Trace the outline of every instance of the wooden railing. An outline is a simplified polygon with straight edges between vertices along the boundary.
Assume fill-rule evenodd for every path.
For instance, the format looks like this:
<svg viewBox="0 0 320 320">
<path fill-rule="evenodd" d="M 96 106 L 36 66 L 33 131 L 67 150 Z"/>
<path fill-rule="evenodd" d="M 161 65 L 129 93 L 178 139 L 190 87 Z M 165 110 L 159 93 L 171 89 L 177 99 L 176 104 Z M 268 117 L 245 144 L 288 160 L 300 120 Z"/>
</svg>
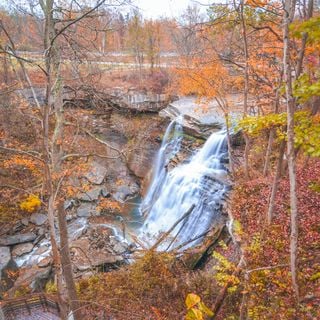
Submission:
<svg viewBox="0 0 320 320">
<path fill-rule="evenodd" d="M 44 312 L 49 312 L 58 316 L 60 315 L 60 310 L 58 302 L 56 297 L 52 295 L 42 294 L 34 294 L 18 298 L 8 299 L 0 302 L 0 320 L 12 320 L 16 319 L 14 315 L 22 311 L 27 312 L 31 315 L 34 308 L 40 309 Z"/>
</svg>

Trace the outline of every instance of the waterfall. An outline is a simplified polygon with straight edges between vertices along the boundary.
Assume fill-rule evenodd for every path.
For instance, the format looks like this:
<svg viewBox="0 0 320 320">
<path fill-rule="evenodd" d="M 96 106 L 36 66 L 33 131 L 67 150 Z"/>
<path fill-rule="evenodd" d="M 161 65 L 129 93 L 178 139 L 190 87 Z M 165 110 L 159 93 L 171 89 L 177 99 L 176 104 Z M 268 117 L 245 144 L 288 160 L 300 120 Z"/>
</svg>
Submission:
<svg viewBox="0 0 320 320">
<path fill-rule="evenodd" d="M 225 131 L 220 131 L 212 134 L 199 151 L 192 155 L 188 161 L 177 166 L 168 173 L 166 165 L 173 154 L 178 152 L 182 140 L 177 135 L 170 138 L 170 134 L 175 126 L 175 132 L 182 130 L 176 122 L 170 122 L 158 154 L 152 182 L 149 190 L 141 208 L 147 215 L 140 234 L 140 238 L 151 244 L 161 233 L 169 230 L 193 205 L 195 206 L 191 214 L 185 219 L 179 223 L 171 233 L 171 239 L 161 246 L 161 250 L 176 247 L 195 239 L 189 246 L 193 245 L 201 240 L 201 235 L 208 231 L 214 222 L 221 217 L 222 201 L 228 188 L 224 180 L 228 172 L 221 162 L 221 158 L 226 152 L 226 135 Z"/>
<path fill-rule="evenodd" d="M 182 117 L 178 117 L 178 118 L 170 122 L 163 137 L 161 146 L 159 151 L 158 151 L 153 171 L 153 175 L 149 189 L 145 198 L 141 205 L 140 209 L 143 214 L 147 214 L 152 206 L 156 198 L 161 192 L 162 186 L 167 174 L 166 167 L 172 157 L 174 157 L 180 149 L 181 142 L 182 138 Z"/>
</svg>

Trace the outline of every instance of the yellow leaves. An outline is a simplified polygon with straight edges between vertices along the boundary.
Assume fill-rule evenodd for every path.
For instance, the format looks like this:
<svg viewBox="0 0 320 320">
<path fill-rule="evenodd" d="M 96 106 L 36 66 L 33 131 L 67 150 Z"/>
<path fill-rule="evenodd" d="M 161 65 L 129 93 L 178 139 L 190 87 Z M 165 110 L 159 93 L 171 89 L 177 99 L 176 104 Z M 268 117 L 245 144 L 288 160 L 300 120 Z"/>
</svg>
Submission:
<svg viewBox="0 0 320 320">
<path fill-rule="evenodd" d="M 46 283 L 45 290 L 46 293 L 49 294 L 56 294 L 57 292 L 57 286 L 54 281 L 50 280 L 50 281 Z"/>
<path fill-rule="evenodd" d="M 201 301 L 201 299 L 198 295 L 191 293 L 189 295 L 188 293 L 185 303 L 188 309 L 192 308 L 196 305 Z"/>
<path fill-rule="evenodd" d="M 214 251 L 212 255 L 217 261 L 217 262 L 213 269 L 217 271 L 214 276 L 215 280 L 217 281 L 218 285 L 223 286 L 229 285 L 228 292 L 231 293 L 235 292 L 240 282 L 240 280 L 236 275 L 235 277 L 234 273 L 236 269 L 236 266 L 225 257 L 221 254 L 216 251 Z"/>
<path fill-rule="evenodd" d="M 200 297 L 195 294 L 191 293 L 187 295 L 185 303 L 187 307 L 188 312 L 185 318 L 187 320 L 203 320 L 205 315 L 212 317 L 213 316 L 213 312 L 202 302 Z"/>
<path fill-rule="evenodd" d="M 320 143 L 319 139 L 320 133 L 320 120 L 319 115 L 313 116 L 307 111 L 297 111 L 294 116 L 295 124 L 295 146 L 301 148 L 304 152 L 306 154 L 313 157 L 320 157 Z M 266 130 L 275 129 L 278 140 L 286 139 L 286 135 L 287 113 L 282 113 L 280 114 L 269 114 L 262 116 L 249 116 L 244 118 L 238 122 L 238 128 L 243 130 L 249 135 L 253 137 L 258 136 Z"/>
<path fill-rule="evenodd" d="M 29 212 L 27 213 L 32 213 L 36 211 L 41 205 L 41 201 L 37 195 L 29 195 L 25 200 L 20 203 L 20 208 L 24 211 Z"/>
</svg>

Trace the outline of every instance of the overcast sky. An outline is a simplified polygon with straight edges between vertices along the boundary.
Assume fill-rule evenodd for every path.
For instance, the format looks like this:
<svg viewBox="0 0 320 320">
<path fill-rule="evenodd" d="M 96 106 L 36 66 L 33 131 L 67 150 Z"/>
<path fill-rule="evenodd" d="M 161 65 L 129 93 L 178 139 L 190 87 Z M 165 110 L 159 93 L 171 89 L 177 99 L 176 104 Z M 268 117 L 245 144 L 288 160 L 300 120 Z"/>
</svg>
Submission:
<svg viewBox="0 0 320 320">
<path fill-rule="evenodd" d="M 142 9 L 143 16 L 150 18 L 154 18 L 162 16 L 173 17 L 178 16 L 186 9 L 188 5 L 197 2 L 192 0 L 135 0 L 134 3 Z M 200 0 L 199 3 L 207 4 L 213 1 L 205 0 Z"/>
</svg>

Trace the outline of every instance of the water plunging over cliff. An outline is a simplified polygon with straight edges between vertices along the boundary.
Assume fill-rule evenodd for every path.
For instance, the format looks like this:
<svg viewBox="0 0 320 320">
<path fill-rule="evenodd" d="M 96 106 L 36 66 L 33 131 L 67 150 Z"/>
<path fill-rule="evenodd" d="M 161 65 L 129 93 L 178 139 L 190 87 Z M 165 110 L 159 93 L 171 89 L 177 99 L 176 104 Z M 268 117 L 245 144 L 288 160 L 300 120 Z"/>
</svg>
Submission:
<svg viewBox="0 0 320 320">
<path fill-rule="evenodd" d="M 144 224 L 141 230 L 141 239 L 152 240 L 157 238 L 161 232 L 167 232 L 194 204 L 195 206 L 192 212 L 188 217 L 178 224 L 171 234 L 171 240 L 165 244 L 162 245 L 161 249 L 176 247 L 198 237 L 208 231 L 216 219 L 220 218 L 223 200 L 227 187 L 224 182 L 224 178 L 227 173 L 225 168 L 221 162 L 221 156 L 225 154 L 226 150 L 226 135 L 224 131 L 220 131 L 212 134 L 199 151 L 192 156 L 187 162 L 179 165 L 168 172 L 166 166 L 173 154 L 178 152 L 181 141 L 181 126 L 178 124 L 182 121 L 178 119 L 179 120 L 171 122 L 167 130 L 157 157 L 153 180 L 146 197 L 141 206 L 141 211 L 147 214 Z M 202 240 L 201 237 L 196 241 L 192 242 L 190 246 Z M 170 243 L 173 238 L 174 242 Z"/>
</svg>

